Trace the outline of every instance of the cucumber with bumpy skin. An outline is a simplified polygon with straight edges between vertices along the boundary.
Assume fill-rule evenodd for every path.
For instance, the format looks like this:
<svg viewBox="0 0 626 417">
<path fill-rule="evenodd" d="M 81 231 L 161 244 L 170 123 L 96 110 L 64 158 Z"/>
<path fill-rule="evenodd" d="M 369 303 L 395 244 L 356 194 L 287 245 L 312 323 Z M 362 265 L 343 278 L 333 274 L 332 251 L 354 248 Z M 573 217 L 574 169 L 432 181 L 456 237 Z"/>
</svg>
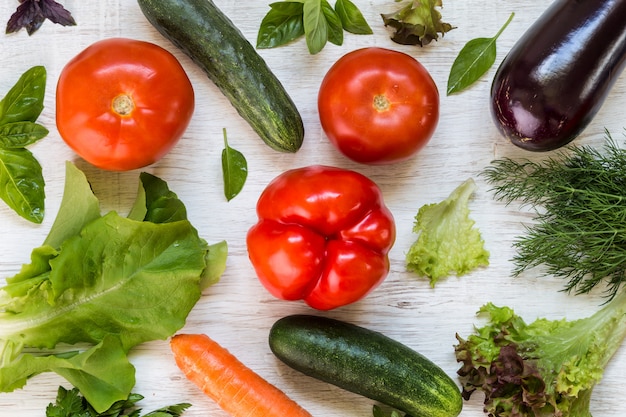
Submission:
<svg viewBox="0 0 626 417">
<path fill-rule="evenodd" d="M 264 60 L 228 17 L 210 0 L 138 0 L 138 4 L 149 22 L 165 37 L 198 64 L 267 145 L 276 150 L 284 152 L 295 152 L 301 147 L 304 136 L 304 129 L 301 117 L 294 103 L 280 82 L 270 69 Z"/>
<path fill-rule="evenodd" d="M 269 338 L 270 348 L 276 357 L 292 368 L 307 375 L 369 398 L 405 412 L 414 417 L 455 417 L 461 413 L 462 399 L 460 390 L 452 379 L 438 366 L 416 351 L 380 333 L 352 324 L 324 317 L 308 315 L 291 315 L 278 320 L 271 328 Z"/>
</svg>

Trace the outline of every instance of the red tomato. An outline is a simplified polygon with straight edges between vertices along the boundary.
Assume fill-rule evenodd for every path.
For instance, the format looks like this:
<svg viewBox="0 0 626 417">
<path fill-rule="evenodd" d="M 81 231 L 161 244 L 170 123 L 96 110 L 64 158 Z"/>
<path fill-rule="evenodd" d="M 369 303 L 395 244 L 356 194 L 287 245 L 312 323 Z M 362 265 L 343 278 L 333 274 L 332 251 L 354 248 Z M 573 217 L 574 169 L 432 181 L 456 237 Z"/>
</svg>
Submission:
<svg viewBox="0 0 626 417">
<path fill-rule="evenodd" d="M 178 61 L 170 52 L 152 43 L 122 38 L 113 38 L 94 43 L 71 60 L 61 72 L 56 91 L 56 120 L 59 133 L 65 141 L 77 154 L 90 163 L 103 169 L 120 171 L 140 168 L 155 162 L 164 156 L 176 144 L 187 128 L 194 110 L 194 91 L 186 73 Z"/>
<path fill-rule="evenodd" d="M 357 50 L 344 55 L 330 69 L 322 81 L 318 98 L 318 107 L 322 128 L 331 142 L 347 157 L 357 162 L 368 164 L 380 164 L 393 163 L 405 160 L 423 148 L 433 135 L 439 119 L 439 95 L 437 87 L 427 70 L 411 56 L 397 51 L 371 47 Z"/>
<path fill-rule="evenodd" d="M 366 177 L 353 171 L 323 166 L 311 166 L 290 170 L 280 175 L 269 184 L 260 197 L 257 204 L 258 223 L 248 231 L 247 244 L 249 257 L 262 284 L 276 297 L 287 300 L 303 300 L 312 307 L 321 310 L 328 310 L 352 303 L 364 297 L 381 283 L 389 272 L 388 252 L 395 241 L 395 224 L 391 213 L 384 204 L 381 192 L 377 185 Z"/>
</svg>

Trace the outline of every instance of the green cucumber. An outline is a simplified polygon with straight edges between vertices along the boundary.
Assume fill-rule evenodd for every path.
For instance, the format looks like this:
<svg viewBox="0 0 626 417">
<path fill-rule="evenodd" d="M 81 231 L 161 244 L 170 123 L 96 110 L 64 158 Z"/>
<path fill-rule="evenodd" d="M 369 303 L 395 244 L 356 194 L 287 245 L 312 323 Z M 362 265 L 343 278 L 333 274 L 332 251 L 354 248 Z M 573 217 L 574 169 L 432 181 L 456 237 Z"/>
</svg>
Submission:
<svg viewBox="0 0 626 417">
<path fill-rule="evenodd" d="M 300 113 L 281 83 L 273 73 L 264 60 L 228 17 L 210 0 L 138 0 L 140 8 L 147 19 L 160 33 L 199 65 L 264 142 L 273 149 L 284 152 L 295 152 L 301 147 L 304 136 L 304 128 Z"/>
<path fill-rule="evenodd" d="M 438 366 L 416 351 L 380 333 L 352 324 L 330 318 L 308 315 L 290 315 L 279 320 L 270 328 L 269 345 L 274 355 L 290 367 L 307 375 L 387 405 L 415 417 L 455 417 L 461 413 L 462 399 L 460 390 L 452 379 Z"/>
</svg>

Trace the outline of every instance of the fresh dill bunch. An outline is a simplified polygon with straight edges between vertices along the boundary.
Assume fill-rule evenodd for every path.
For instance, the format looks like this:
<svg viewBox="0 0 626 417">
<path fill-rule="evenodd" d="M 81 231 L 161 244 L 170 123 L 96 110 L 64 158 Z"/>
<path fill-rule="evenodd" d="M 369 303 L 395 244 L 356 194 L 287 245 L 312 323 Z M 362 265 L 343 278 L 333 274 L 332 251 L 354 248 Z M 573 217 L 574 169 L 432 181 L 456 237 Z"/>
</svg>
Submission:
<svg viewBox="0 0 626 417">
<path fill-rule="evenodd" d="M 608 133 L 605 145 L 600 150 L 589 146 L 572 146 L 541 162 L 534 162 L 527 159 L 518 161 L 507 158 L 493 161 L 481 174 L 492 187 L 494 198 L 507 204 L 519 202 L 521 207 L 533 208 L 535 223 L 525 226 L 525 234 L 517 238 L 513 243 L 516 253 L 512 260 L 514 264 L 513 276 L 517 276 L 526 270 L 539 265 L 545 265 L 547 274 L 566 279 L 565 291 L 580 294 L 589 292 L 601 282 L 606 284 L 605 295 L 611 300 L 626 280 L 626 150 L 620 148 Z"/>
</svg>

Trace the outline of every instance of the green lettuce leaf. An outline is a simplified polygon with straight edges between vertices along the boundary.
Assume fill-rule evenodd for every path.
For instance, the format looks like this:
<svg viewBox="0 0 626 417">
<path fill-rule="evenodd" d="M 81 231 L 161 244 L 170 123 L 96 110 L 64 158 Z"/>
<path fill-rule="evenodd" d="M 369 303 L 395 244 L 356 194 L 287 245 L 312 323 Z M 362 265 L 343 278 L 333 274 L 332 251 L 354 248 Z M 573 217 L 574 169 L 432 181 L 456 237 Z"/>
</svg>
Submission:
<svg viewBox="0 0 626 417">
<path fill-rule="evenodd" d="M 469 217 L 469 200 L 476 188 L 474 180 L 470 178 L 456 188 L 447 199 L 439 203 L 428 204 L 421 207 L 416 215 L 413 231 L 418 234 L 418 238 L 410 248 L 406 256 L 407 269 L 430 279 L 430 283 L 433 288 L 439 279 L 454 273 L 458 276 L 464 275 L 480 266 L 487 266 L 489 262 L 489 252 L 484 249 L 484 242 L 478 229 L 474 227 L 475 222 Z"/>
<path fill-rule="evenodd" d="M 29 353 L 20 353 L 20 348 L 12 342 L 6 342 L 0 364 L 0 385 L 4 391 L 10 391 L 23 387 L 29 378 L 41 373 L 51 371 L 60 375 L 81 391 L 89 393 L 90 403 L 97 409 L 105 409 L 109 408 L 111 400 L 119 401 L 128 397 L 128 393 L 135 385 L 135 370 L 128 360 L 126 353 L 122 347 L 118 338 L 111 336 L 106 336 L 100 343 L 83 351 L 74 351 L 45 355 Z"/>
<path fill-rule="evenodd" d="M 44 244 L 31 252 L 31 263 L 26 265 L 0 289 L 0 350 L 3 354 L 0 372 L 14 377 L 0 379 L 0 391 L 10 391 L 24 384 L 27 379 L 41 372 L 53 371 L 70 380 L 93 406 L 106 410 L 113 402 L 127 398 L 134 383 L 134 369 L 126 356 L 129 350 L 140 343 L 169 337 L 184 325 L 188 314 L 200 297 L 203 289 L 217 281 L 224 270 L 227 253 L 225 241 L 209 246 L 187 219 L 185 206 L 160 178 L 142 172 L 140 192 L 128 218 L 113 212 L 99 215 L 98 204 L 83 173 L 68 162 L 65 193 L 58 215 Z M 83 359 L 97 353 L 102 356 L 114 355 L 119 366 L 111 367 L 103 361 L 92 366 Z M 59 345 L 80 345 L 82 353 L 71 357 L 57 357 Z M 104 389 L 114 380 L 118 390 Z M 70 366 L 60 360 L 72 362 Z"/>
</svg>

